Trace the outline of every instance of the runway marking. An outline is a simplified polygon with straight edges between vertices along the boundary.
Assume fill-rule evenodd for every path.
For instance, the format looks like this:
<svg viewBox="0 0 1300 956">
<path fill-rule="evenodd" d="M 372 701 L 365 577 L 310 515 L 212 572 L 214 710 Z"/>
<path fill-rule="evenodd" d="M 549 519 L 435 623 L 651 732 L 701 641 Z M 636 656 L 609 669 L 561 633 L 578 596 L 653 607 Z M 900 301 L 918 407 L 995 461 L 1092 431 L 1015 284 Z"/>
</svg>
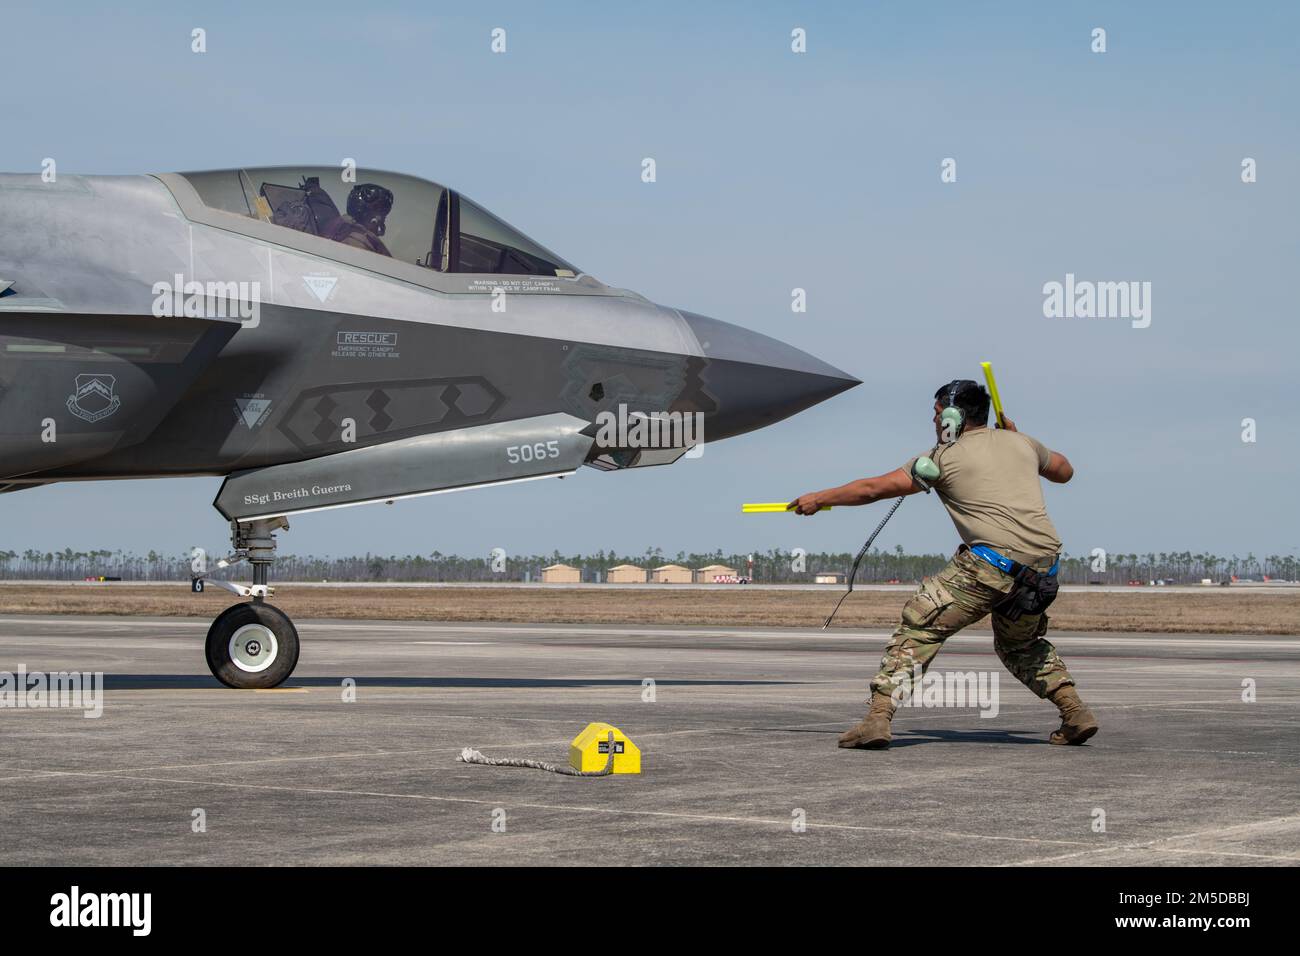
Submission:
<svg viewBox="0 0 1300 956">
<path fill-rule="evenodd" d="M 632 809 L 561 804 L 517 803 L 510 801 L 345 789 L 296 787 L 154 777 L 135 777 L 135 781 L 194 786 L 214 786 L 235 789 L 425 801 L 497 807 L 503 803 L 518 808 L 589 814 L 600 813 L 609 815 L 638 816 L 780 827 L 784 830 L 790 827 L 790 819 Z M 1083 840 L 1058 840 L 931 830 L 924 834 L 930 836 L 997 842 L 1028 843 L 1038 845 L 1076 846 L 1088 845 Z M 806 827 L 818 829 L 916 835 L 915 828 L 872 826 L 808 821 Z M 68 771 L 45 771 L 51 774 L 79 777 L 95 777 L 96 773 Z"/>
<path fill-rule="evenodd" d="M 152 765 L 134 768 L 120 768 L 96 771 L 72 771 L 12 766 L 0 767 L 3 771 L 16 771 L 49 775 L 107 776 L 157 770 L 180 769 L 200 769 L 210 767 L 360 758 L 443 753 L 458 754 L 463 746 L 441 746 L 435 747 L 393 751 L 367 751 L 285 757 L 259 758 L 175 765 Z M 571 737 L 542 741 L 489 743 L 480 746 L 491 749 L 566 746 L 571 742 Z M 656 737 L 717 733 L 717 729 L 687 729 L 687 730 L 638 733 L 638 739 Z M 485 719 L 501 719 L 493 717 Z"/>
<path fill-rule="evenodd" d="M 561 634 L 681 636 L 731 636 L 784 637 L 817 636 L 820 632 L 804 632 L 799 629 L 784 631 L 751 631 L 723 628 L 693 628 L 669 629 L 650 627 L 605 626 L 599 624 L 553 625 L 502 624 L 478 621 L 469 622 L 429 623 L 379 620 L 367 623 L 316 623 L 309 619 L 300 619 L 301 626 L 310 630 L 343 631 L 359 630 L 380 631 L 408 631 L 461 632 L 483 630 L 496 632 L 526 634 Z M 17 618 L 0 616 L 0 623 L 77 626 L 101 626 L 121 629 L 140 626 L 166 628 L 180 626 L 208 629 L 211 622 L 186 618 L 159 620 L 126 618 L 105 620 L 69 615 L 46 618 Z M 888 637 L 893 631 L 844 631 L 822 636 L 856 639 Z"/>
<path fill-rule="evenodd" d="M 494 645 L 498 642 L 484 641 L 440 641 L 429 640 L 425 641 L 406 641 L 401 643 L 413 645 L 465 646 L 479 646 Z"/>
<path fill-rule="evenodd" d="M 300 763 L 327 760 L 344 760 L 413 755 L 454 754 L 462 750 L 459 745 L 397 750 L 375 750 L 309 755 L 257 758 L 86 771 L 68 771 L 16 766 L 0 766 L 4 772 L 21 772 L 55 776 L 65 774 L 102 777 L 172 769 L 200 769 L 235 765 L 239 766 L 284 763 Z M 645 732 L 636 735 L 638 740 L 706 734 L 763 735 L 826 728 L 828 734 L 844 727 L 847 719 L 832 719 L 773 727 L 694 728 L 689 729 Z M 1173 749 L 1157 747 L 1137 748 L 1123 744 L 1123 752 L 1186 753 L 1209 755 L 1244 755 L 1274 757 L 1287 757 L 1285 753 L 1226 750 Z M 438 720 L 448 719 L 553 723 L 574 723 L 564 718 L 503 717 L 488 714 L 482 715 L 431 714 L 421 715 L 421 719 Z M 521 749 L 565 746 L 571 741 L 566 737 L 522 742 L 516 740 L 481 744 L 480 749 Z M 1004 706 L 999 713 L 1010 718 L 1031 717 L 1041 715 L 1055 717 L 1042 707 L 1012 710 Z M 928 721 L 935 716 L 934 710 L 924 713 L 895 715 L 894 723 Z M 943 717 L 953 720 L 979 719 L 979 711 L 965 713 L 946 713 Z M 1154 707 L 1160 704 L 1140 704 L 1106 708 L 1110 710 Z M 1048 732 L 1045 726 L 1025 733 Z M 647 752 L 669 755 L 669 751 L 655 751 L 647 748 Z M 760 739 L 749 743 L 757 744 L 765 742 Z"/>
<path fill-rule="evenodd" d="M 4 769 L 49 777 L 106 778 L 152 770 L 193 769 L 231 765 L 262 764 L 457 752 L 456 746 L 395 751 L 377 751 L 228 761 L 183 765 L 167 765 L 88 772 L 9 767 Z M 1295 817 L 1281 817 L 1266 821 L 1118 846 L 1095 847 L 1075 853 L 1061 854 L 1001 865 L 1030 865 L 1102 853 L 1130 851 L 1158 847 L 1160 851 L 1194 855 L 1292 861 L 1300 857 L 1257 854 L 1239 851 L 1166 847 L 1159 844 L 1264 827 L 1292 821 Z M 379 791 L 283 786 L 134 775 L 128 780 L 183 786 L 210 786 L 237 789 L 398 799 L 487 806 L 499 806 L 503 801 Z M 593 813 L 753 825 L 789 827 L 789 820 L 763 817 L 534 803 L 508 804 L 522 808 L 561 812 Z M 926 835 L 978 841 L 1022 843 L 1044 846 L 1087 846 L 1089 841 L 1004 836 L 953 831 L 927 831 Z M 832 831 L 914 834 L 914 828 L 873 826 L 809 821 L 810 828 Z M 693 729 L 651 732 L 638 737 L 673 737 L 719 732 L 715 729 Z M 564 744 L 566 739 L 484 745 L 490 747 L 517 748 L 540 747 Z M 438 718 L 500 720 L 492 715 L 433 715 Z M 729 728 L 726 732 L 747 734 L 771 732 L 765 728 Z M 792 725 L 788 729 L 825 726 L 831 721 Z M 977 713 L 950 716 L 976 718 Z"/>
<path fill-rule="evenodd" d="M 891 630 L 849 630 L 824 632 L 810 629 L 756 630 L 712 627 L 669 629 L 646 626 L 639 627 L 592 625 L 528 625 L 475 622 L 432 623 L 380 621 L 368 623 L 313 623 L 308 619 L 301 624 L 304 629 L 320 631 L 405 631 L 460 632 L 487 631 L 512 634 L 618 636 L 811 638 L 841 640 L 872 640 L 891 636 Z M 1122 636 L 1061 632 L 1055 636 L 1063 640 L 1097 645 L 1183 647 L 1235 647 L 1300 649 L 1300 640 L 1284 640 L 1294 635 L 1280 635 L 1279 639 L 1237 640 L 1231 635 L 1221 638 L 1201 638 L 1153 637 L 1150 632 L 1127 632 Z M 9 618 L 0 616 L 0 623 L 82 626 L 93 625 L 120 629 L 138 627 L 173 628 L 178 627 L 209 628 L 208 621 L 183 618 L 160 620 L 129 618 L 97 621 L 71 615 L 46 618 Z M 992 634 L 979 632 L 951 637 L 947 643 L 987 642 Z"/>
<path fill-rule="evenodd" d="M 1235 831 L 1253 832 L 1257 830 L 1277 829 L 1277 825 L 1300 821 L 1300 817 L 1283 816 L 1210 830 L 1200 831 L 1139 842 L 1041 858 L 999 865 L 1004 866 L 1031 866 L 1101 853 L 1127 851 L 1154 848 L 1163 843 L 1192 839 L 1227 835 Z M 1271 856 L 1245 853 L 1241 851 L 1223 851 L 1174 848 L 1159 848 L 1163 851 L 1213 855 L 1258 856 L 1262 858 L 1300 860 L 1300 856 L 1291 855 Z"/>
<path fill-rule="evenodd" d="M 350 796 L 490 806 L 500 806 L 503 802 L 513 807 L 548 811 L 647 817 L 779 827 L 783 830 L 790 826 L 789 819 L 631 809 L 561 804 L 515 803 L 510 801 L 329 788 L 309 788 L 150 777 L 137 777 L 138 781 L 189 786 L 213 786 L 235 789 Z M 949 831 L 927 830 L 924 836 L 993 842 L 1025 843 L 1046 846 L 1085 846 L 1087 841 L 1008 836 Z M 1145 843 L 1093 849 L 1004 865 L 1020 866 L 1090 855 L 1095 853 L 1139 849 L 1155 844 L 1223 832 L 1240 827 L 1230 827 L 1223 830 L 1181 835 L 1149 841 Z M 915 838 L 918 832 L 913 827 L 886 827 L 807 821 L 807 828 L 836 831 L 905 834 Z M 1256 858 L 1292 860 L 1300 858 L 1295 856 L 1275 856 L 1203 849 L 1180 852 L 1212 856 L 1248 856 Z M 1294 819 L 1289 816 L 1240 826 L 1251 827 Z M 73 776 L 96 776 L 88 773 L 57 772 Z"/>
<path fill-rule="evenodd" d="M 1295 861 L 1300 860 L 1300 856 L 1263 854 L 1234 851 L 1201 850 L 1174 848 L 1161 848 L 1158 852 L 1165 853 L 1237 857 L 1283 861 Z"/>
<path fill-rule="evenodd" d="M 105 619 L 75 615 L 62 615 L 43 618 L 25 618 L 0 616 L 0 623 L 49 625 L 54 624 L 63 624 L 67 626 L 87 626 L 92 625 L 121 628 L 140 626 L 166 627 L 183 626 L 199 628 L 207 628 L 211 624 L 201 620 L 180 617 L 166 620 L 140 619 L 124 616 Z"/>
<path fill-rule="evenodd" d="M 186 764 L 154 765 L 132 768 L 119 768 L 96 771 L 68 771 L 12 766 L 0 767 L 3 771 L 37 773 L 47 775 L 76 774 L 87 776 L 106 776 L 172 769 L 200 769 L 210 767 L 333 760 L 446 753 L 455 754 L 461 752 L 462 746 L 446 746 L 393 751 L 367 751 L 312 755 L 259 758 Z M 842 726 L 842 722 L 830 720 L 788 725 L 778 728 L 747 727 L 717 728 L 697 728 L 668 731 L 653 731 L 636 734 L 638 739 L 722 733 L 743 734 L 766 734 L 783 731 Z M 536 741 L 511 741 L 481 744 L 480 749 L 513 749 L 567 746 L 571 742 L 569 737 Z M 433 719 L 503 720 L 562 723 L 573 724 L 565 719 L 519 718 L 501 718 L 495 715 L 429 715 Z M 971 718 L 979 715 L 972 714 L 950 716 Z"/>
</svg>

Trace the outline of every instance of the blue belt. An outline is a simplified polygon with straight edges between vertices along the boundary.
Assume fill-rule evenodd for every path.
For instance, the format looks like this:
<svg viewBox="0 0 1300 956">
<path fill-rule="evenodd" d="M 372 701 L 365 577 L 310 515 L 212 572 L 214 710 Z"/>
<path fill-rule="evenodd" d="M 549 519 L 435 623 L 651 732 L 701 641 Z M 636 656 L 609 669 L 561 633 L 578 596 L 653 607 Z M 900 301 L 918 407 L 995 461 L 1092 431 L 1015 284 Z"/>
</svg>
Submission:
<svg viewBox="0 0 1300 956">
<path fill-rule="evenodd" d="M 1014 576 L 1022 565 L 1009 558 L 1002 555 L 985 545 L 978 545 L 968 548 L 971 552 L 1002 572 Z M 1049 576 L 1055 576 L 1058 570 L 1059 560 L 1059 555 L 1049 570 L 1045 573 Z"/>
</svg>

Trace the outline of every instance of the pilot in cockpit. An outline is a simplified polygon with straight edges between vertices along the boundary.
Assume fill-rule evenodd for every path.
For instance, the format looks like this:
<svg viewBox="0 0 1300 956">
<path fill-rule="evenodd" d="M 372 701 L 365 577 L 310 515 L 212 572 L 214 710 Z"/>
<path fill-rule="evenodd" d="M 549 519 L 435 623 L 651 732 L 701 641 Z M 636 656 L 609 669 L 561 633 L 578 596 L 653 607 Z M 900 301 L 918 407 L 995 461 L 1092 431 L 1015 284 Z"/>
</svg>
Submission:
<svg viewBox="0 0 1300 956">
<path fill-rule="evenodd" d="M 392 257 L 390 252 L 380 238 L 385 233 L 387 216 L 391 211 L 394 197 L 390 190 L 373 183 L 356 184 L 350 191 L 347 202 L 347 214 L 336 218 L 323 229 L 322 236 L 347 245 Z"/>
</svg>

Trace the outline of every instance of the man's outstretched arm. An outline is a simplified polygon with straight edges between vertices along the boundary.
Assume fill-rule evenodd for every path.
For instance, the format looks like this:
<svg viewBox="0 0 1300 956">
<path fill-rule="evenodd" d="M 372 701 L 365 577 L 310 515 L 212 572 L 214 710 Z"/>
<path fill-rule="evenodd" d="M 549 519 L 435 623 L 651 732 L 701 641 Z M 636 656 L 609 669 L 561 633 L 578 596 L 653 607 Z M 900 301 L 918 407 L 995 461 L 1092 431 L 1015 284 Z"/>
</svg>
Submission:
<svg viewBox="0 0 1300 956">
<path fill-rule="evenodd" d="M 869 504 L 879 500 L 913 494 L 922 490 L 905 469 L 900 468 L 880 476 L 855 480 L 844 485 L 803 495 L 792 503 L 797 514 L 810 515 L 825 507 Z"/>
</svg>

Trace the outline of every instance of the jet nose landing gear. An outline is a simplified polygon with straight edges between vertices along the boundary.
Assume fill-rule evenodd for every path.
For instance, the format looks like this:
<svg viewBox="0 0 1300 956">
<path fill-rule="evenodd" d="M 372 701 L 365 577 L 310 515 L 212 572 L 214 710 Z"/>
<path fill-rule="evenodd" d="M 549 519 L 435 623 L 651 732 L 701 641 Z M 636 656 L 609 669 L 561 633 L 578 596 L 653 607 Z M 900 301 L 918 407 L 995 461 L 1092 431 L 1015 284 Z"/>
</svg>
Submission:
<svg viewBox="0 0 1300 956">
<path fill-rule="evenodd" d="M 213 675 L 225 686 L 240 689 L 274 688 L 288 679 L 297 664 L 299 653 L 299 636 L 288 615 L 264 601 L 274 591 L 267 583 L 269 567 L 274 558 L 274 531 L 289 528 L 286 518 L 278 517 L 242 523 L 232 522 L 233 555 L 217 563 L 220 568 L 247 559 L 253 568 L 253 585 L 248 587 L 199 575 L 195 580 L 219 586 L 251 601 L 229 607 L 216 618 L 208 632 L 205 648 L 207 663 Z"/>
</svg>

